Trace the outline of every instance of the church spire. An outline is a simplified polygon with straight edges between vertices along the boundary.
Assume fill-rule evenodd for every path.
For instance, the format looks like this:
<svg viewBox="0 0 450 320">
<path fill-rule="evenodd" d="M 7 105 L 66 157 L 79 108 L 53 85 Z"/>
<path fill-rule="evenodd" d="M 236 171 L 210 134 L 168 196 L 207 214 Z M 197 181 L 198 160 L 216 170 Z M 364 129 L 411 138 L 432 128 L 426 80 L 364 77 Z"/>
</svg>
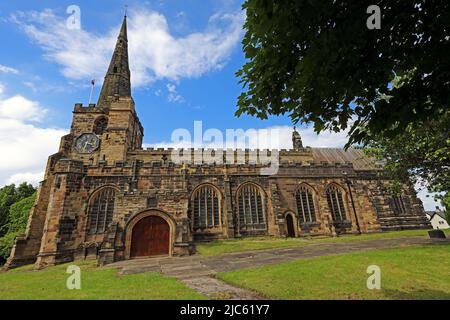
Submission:
<svg viewBox="0 0 450 320">
<path fill-rule="evenodd" d="M 97 106 L 102 107 L 108 107 L 108 97 L 117 95 L 123 97 L 131 97 L 131 91 L 130 74 L 128 54 L 127 22 L 127 16 L 125 15 L 117 41 L 115 49 L 102 87 Z"/>
</svg>

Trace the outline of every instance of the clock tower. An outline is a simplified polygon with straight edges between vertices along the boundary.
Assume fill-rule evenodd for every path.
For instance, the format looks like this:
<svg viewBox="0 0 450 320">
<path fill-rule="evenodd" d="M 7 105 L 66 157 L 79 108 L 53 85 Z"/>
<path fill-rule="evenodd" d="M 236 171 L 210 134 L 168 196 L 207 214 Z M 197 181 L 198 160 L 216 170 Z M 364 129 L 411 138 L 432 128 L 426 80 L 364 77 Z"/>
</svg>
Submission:
<svg viewBox="0 0 450 320">
<path fill-rule="evenodd" d="M 127 18 L 125 15 L 109 67 L 107 71 L 97 104 L 86 106 L 75 104 L 70 135 L 63 138 L 62 149 L 71 155 L 67 158 L 82 160 L 86 164 L 94 164 L 100 162 L 112 164 L 116 161 L 123 161 L 126 157 L 126 153 L 132 150 L 141 149 L 143 134 L 143 128 L 136 113 L 134 100 L 131 96 L 131 86 L 128 53 Z"/>
</svg>

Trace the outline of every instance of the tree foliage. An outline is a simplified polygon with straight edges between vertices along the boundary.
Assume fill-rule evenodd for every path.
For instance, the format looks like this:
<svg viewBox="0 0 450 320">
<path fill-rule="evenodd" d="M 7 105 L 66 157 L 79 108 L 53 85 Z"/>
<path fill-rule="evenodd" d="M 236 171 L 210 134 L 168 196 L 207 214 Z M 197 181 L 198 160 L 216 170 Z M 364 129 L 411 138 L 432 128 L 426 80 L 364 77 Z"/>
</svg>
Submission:
<svg viewBox="0 0 450 320">
<path fill-rule="evenodd" d="M 245 113 L 265 119 L 270 115 L 289 114 L 294 122 L 313 123 L 317 132 L 327 129 L 338 131 L 351 127 L 348 145 L 370 141 L 369 133 L 377 135 L 381 133 L 387 138 L 403 133 L 414 123 L 427 123 L 442 116 L 449 106 L 450 90 L 450 2 L 446 0 L 427 1 L 423 0 L 383 0 L 375 2 L 381 9 L 381 30 L 369 30 L 365 24 L 370 15 L 365 11 L 374 1 L 354 0 L 331 1 L 289 0 L 247 0 L 243 6 L 247 15 L 243 48 L 248 61 L 237 74 L 241 79 L 244 89 L 238 100 L 237 116 Z"/>
<path fill-rule="evenodd" d="M 0 259 L 6 260 L 8 257 L 12 248 L 16 236 L 25 232 L 30 212 L 36 198 L 36 193 L 33 193 L 32 195 L 22 199 L 15 203 L 11 205 L 10 210 L 9 208 L 8 222 L 5 226 L 6 232 L 4 236 L 0 238 Z"/>
<path fill-rule="evenodd" d="M 8 226 L 10 207 L 15 203 L 19 201 L 32 195 L 36 190 L 31 184 L 23 183 L 17 187 L 13 184 L 5 186 L 0 189 L 0 237 L 4 235 L 8 230 Z"/>
<path fill-rule="evenodd" d="M 365 149 L 368 154 L 375 157 L 380 160 L 384 161 L 384 166 L 389 175 L 393 178 L 394 184 L 397 181 L 403 182 L 408 181 L 415 183 L 421 184 L 432 192 L 439 192 L 437 198 L 441 201 L 444 207 L 449 211 L 450 207 L 450 109 L 441 118 L 425 123 L 418 123 L 410 124 L 406 129 L 404 133 L 392 138 L 382 134 L 376 135 L 372 135 L 372 140 Z"/>
</svg>

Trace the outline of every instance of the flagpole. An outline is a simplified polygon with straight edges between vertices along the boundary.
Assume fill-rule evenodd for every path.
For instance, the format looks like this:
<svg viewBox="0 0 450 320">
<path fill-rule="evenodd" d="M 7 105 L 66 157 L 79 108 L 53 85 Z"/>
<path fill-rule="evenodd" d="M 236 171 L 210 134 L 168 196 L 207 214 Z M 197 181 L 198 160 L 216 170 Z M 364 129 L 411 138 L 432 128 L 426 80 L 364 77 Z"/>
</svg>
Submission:
<svg viewBox="0 0 450 320">
<path fill-rule="evenodd" d="M 91 103 L 93 94 L 95 82 L 95 80 L 92 80 L 91 83 L 91 88 L 89 100 L 89 106 Z"/>
</svg>

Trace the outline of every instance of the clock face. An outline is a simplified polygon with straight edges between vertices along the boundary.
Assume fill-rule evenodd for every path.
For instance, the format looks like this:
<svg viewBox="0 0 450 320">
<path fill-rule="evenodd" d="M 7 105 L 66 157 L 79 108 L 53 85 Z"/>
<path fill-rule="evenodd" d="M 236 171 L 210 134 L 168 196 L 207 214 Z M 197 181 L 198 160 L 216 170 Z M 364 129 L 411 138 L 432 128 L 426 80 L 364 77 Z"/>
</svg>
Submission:
<svg viewBox="0 0 450 320">
<path fill-rule="evenodd" d="M 86 133 L 81 135 L 76 139 L 75 146 L 75 150 L 80 153 L 91 153 L 96 150 L 99 146 L 99 139 L 95 134 L 91 133 Z"/>
</svg>

